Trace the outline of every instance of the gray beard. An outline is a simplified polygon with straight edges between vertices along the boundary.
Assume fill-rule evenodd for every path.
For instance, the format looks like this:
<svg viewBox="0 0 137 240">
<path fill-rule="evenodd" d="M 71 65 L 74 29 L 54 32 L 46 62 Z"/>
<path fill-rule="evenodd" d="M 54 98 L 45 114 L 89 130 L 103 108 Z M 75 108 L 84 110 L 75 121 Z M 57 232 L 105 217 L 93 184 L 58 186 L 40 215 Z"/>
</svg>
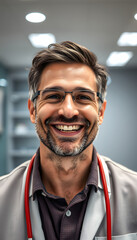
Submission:
<svg viewBox="0 0 137 240">
<path fill-rule="evenodd" d="M 54 153 L 58 156 L 62 157 L 73 156 L 71 157 L 76 156 L 83 152 L 90 144 L 92 144 L 98 132 L 99 126 L 99 119 L 96 120 L 98 121 L 95 121 L 89 134 L 87 133 L 87 129 L 80 143 L 76 146 L 71 149 L 66 147 L 65 149 L 60 143 L 60 146 L 57 145 L 47 125 L 47 133 L 45 130 L 40 119 L 36 118 L 38 117 L 36 116 L 35 128 L 41 142 L 47 147 Z M 62 139 L 62 143 L 65 142 L 71 143 L 73 140 L 69 138 L 64 139 L 66 140 Z M 91 134 L 91 138 L 90 136 Z M 90 138 L 92 139 L 89 139 Z"/>
<path fill-rule="evenodd" d="M 56 155 L 63 156 L 75 156 L 79 154 L 84 150 L 85 146 L 88 136 L 84 136 L 84 138 L 83 138 L 81 143 L 80 146 L 77 146 L 72 149 L 72 150 L 65 148 L 67 149 L 62 149 L 64 148 L 55 144 L 53 139 L 52 138 L 51 133 L 50 135 L 49 131 L 47 137 L 49 141 L 48 141 L 50 146 L 50 150 L 52 150 Z M 68 145 L 70 141 L 71 143 L 71 140 L 67 139 L 65 139 L 65 142 L 68 142 Z"/>
</svg>

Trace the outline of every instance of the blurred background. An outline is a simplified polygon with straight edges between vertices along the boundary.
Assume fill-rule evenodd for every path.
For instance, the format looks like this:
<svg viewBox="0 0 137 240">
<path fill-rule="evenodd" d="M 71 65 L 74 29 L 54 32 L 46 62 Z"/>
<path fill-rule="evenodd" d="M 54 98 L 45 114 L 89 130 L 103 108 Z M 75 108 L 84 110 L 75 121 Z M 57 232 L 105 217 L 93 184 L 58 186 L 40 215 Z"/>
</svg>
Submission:
<svg viewBox="0 0 137 240">
<path fill-rule="evenodd" d="M 28 88 L 27 79 L 32 60 L 36 53 L 42 49 L 47 47 L 48 43 L 70 40 L 85 46 L 97 55 L 99 62 L 107 67 L 109 74 L 107 100 L 107 107 L 104 122 L 95 141 L 95 146 L 100 154 L 105 155 L 111 158 L 115 161 L 137 171 L 137 128 L 136 124 L 137 118 L 137 0 L 0 0 L 0 175 L 7 173 L 21 163 L 29 159 L 35 152 L 39 145 L 39 141 L 36 135 L 34 127 L 30 122 L 27 106 L 28 92 Z M 44 14 L 42 22 L 36 22 L 36 19 L 30 19 L 28 14 L 37 12 Z"/>
</svg>

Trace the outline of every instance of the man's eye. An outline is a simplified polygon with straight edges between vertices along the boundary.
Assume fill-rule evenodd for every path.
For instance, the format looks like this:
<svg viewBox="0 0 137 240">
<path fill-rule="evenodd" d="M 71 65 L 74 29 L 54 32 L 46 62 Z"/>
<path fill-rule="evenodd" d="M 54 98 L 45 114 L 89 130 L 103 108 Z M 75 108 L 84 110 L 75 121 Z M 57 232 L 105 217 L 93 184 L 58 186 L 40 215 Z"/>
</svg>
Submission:
<svg viewBox="0 0 137 240">
<path fill-rule="evenodd" d="M 49 95 L 45 94 L 47 95 L 43 95 L 43 100 L 52 101 L 61 101 L 62 100 L 62 96 L 60 94 L 56 93 L 52 94 L 47 94 Z"/>
<path fill-rule="evenodd" d="M 92 98 L 90 96 L 82 94 L 79 94 L 76 98 L 77 101 L 92 101 Z"/>
<path fill-rule="evenodd" d="M 47 96 L 47 99 L 60 99 L 62 97 L 58 94 L 54 94 Z"/>
</svg>

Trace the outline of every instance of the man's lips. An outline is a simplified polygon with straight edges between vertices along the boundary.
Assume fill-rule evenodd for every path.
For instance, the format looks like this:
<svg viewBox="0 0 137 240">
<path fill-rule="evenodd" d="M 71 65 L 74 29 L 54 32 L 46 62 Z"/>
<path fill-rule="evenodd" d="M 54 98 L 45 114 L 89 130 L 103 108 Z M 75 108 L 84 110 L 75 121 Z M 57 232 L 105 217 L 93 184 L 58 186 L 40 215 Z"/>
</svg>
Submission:
<svg viewBox="0 0 137 240">
<path fill-rule="evenodd" d="M 51 128 L 52 126 L 54 130 L 59 133 L 64 135 L 65 134 L 67 135 L 74 134 L 72 135 L 77 134 L 83 129 L 84 125 L 76 124 L 51 124 Z"/>
<path fill-rule="evenodd" d="M 73 131 L 77 131 L 83 127 L 80 125 L 66 125 L 60 124 L 62 125 L 56 124 L 58 125 L 53 125 L 53 127 L 54 127 L 60 131 L 67 131 L 68 132 Z"/>
</svg>

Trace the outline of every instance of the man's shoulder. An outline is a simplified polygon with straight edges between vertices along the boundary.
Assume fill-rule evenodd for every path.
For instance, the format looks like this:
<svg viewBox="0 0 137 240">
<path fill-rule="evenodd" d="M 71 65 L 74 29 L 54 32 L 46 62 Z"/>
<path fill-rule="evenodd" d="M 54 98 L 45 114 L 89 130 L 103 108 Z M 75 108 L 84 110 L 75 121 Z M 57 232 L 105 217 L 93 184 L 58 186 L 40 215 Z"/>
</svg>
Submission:
<svg viewBox="0 0 137 240">
<path fill-rule="evenodd" d="M 29 161 L 27 161 L 23 163 L 14 169 L 9 173 L 5 175 L 1 176 L 0 177 L 0 185 L 5 183 L 10 182 L 14 180 L 16 181 L 17 179 L 23 177 L 23 175 L 29 163 Z"/>
<path fill-rule="evenodd" d="M 121 173 L 123 177 L 124 175 L 127 176 L 132 177 L 136 179 L 137 179 L 137 172 L 132 170 L 128 168 L 123 165 L 116 162 L 107 157 L 103 156 L 102 157 L 107 165 L 109 170 L 111 174 L 112 175 L 116 175 L 120 177 L 121 177 Z"/>
</svg>

